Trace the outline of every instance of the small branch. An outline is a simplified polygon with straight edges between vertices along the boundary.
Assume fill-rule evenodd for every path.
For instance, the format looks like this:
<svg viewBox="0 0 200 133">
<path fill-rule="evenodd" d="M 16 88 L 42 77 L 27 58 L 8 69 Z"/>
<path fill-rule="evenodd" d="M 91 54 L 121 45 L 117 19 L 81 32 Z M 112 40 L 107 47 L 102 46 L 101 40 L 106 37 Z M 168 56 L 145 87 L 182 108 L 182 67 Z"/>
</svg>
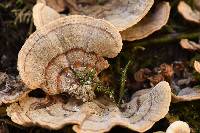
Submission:
<svg viewBox="0 0 200 133">
<path fill-rule="evenodd" d="M 190 39 L 195 39 L 199 37 L 200 37 L 200 33 L 198 30 L 197 32 L 187 33 L 175 33 L 167 35 L 162 36 L 157 38 L 150 39 L 146 39 L 142 41 L 130 42 L 128 42 L 128 45 L 130 45 L 126 47 L 145 46 L 146 46 L 154 44 L 161 44 L 159 45 L 165 44 L 171 42 L 178 41 L 185 38 Z"/>
</svg>

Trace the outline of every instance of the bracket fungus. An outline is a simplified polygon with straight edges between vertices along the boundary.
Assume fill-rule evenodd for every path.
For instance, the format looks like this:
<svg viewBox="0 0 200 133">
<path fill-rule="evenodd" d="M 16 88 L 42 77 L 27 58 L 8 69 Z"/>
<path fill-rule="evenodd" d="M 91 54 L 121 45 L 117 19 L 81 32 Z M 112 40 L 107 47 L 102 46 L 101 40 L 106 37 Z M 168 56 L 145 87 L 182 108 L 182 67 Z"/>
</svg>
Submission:
<svg viewBox="0 0 200 133">
<path fill-rule="evenodd" d="M 65 0 L 64 4 L 61 5 L 62 10 L 65 5 L 70 11 L 69 15 L 85 15 L 90 16 L 95 18 L 104 19 L 110 22 L 116 26 L 119 31 L 122 31 L 138 23 L 148 12 L 152 6 L 154 2 L 154 0 L 93 0 L 89 1 L 81 0 Z M 49 6 L 57 11 L 60 11 L 55 8 L 55 4 L 57 0 L 52 0 L 52 2 L 49 1 L 51 0 L 40 0 L 40 2 L 42 2 L 48 6 Z M 61 6 L 60 5 L 61 4 L 57 4 L 57 6 Z"/>
<path fill-rule="evenodd" d="M 37 0 L 37 3 L 42 3 L 52 8 L 56 11 L 59 12 L 63 12 L 65 9 L 67 5 L 66 0 Z"/>
<path fill-rule="evenodd" d="M 155 123 L 164 117 L 168 113 L 171 100 L 171 89 L 168 83 L 164 81 L 161 82 L 151 89 L 139 91 L 133 94 L 130 101 L 121 105 L 117 105 L 110 99 L 105 96 L 95 96 L 94 89 L 99 81 L 98 74 L 109 66 L 108 62 L 104 58 L 115 58 L 122 49 L 122 38 L 119 31 L 124 30 L 136 24 L 147 14 L 155 0 L 116 0 L 104 1 L 100 4 L 96 1 L 92 4 L 84 3 L 85 1 L 64 0 L 69 3 L 63 7 L 68 6 L 72 14 L 80 14 L 78 15 L 71 15 L 63 17 L 58 12 L 63 11 L 62 7 L 59 10 L 56 6 L 52 7 L 48 4 L 48 0 L 38 0 L 39 2 L 33 7 L 33 13 L 34 23 L 37 29 L 26 41 L 19 52 L 17 65 L 22 84 L 26 86 L 27 91 L 20 90 L 17 94 L 20 94 L 20 96 L 9 101 L 2 101 L 12 103 L 7 109 L 7 113 L 15 123 L 26 126 L 31 126 L 36 125 L 51 129 L 59 129 L 67 125 L 73 125 L 74 131 L 82 133 L 87 132 L 87 133 L 104 132 L 108 131 L 113 127 L 117 125 L 125 127 L 138 132 L 144 132 L 151 128 Z M 37 88 L 41 88 L 47 95 L 42 98 L 31 97 L 28 92 Z M 162 2 L 158 5 L 165 6 L 161 10 L 170 11 L 168 2 Z M 89 16 L 80 16 L 83 14 Z M 59 1 L 62 3 L 65 1 Z"/>
<path fill-rule="evenodd" d="M 81 85 L 79 77 L 77 77 L 79 73 L 83 74 L 85 73 L 94 72 L 93 79 L 98 81 L 97 74 L 109 66 L 108 62 L 102 57 L 112 58 L 116 56 L 120 51 L 122 47 L 122 40 L 120 35 L 118 31 L 113 25 L 108 22 L 104 20 L 96 19 L 91 17 L 75 15 L 71 15 L 66 17 L 60 18 L 50 23 L 43 26 L 37 30 L 28 38 L 23 46 L 20 51 L 18 57 L 18 67 L 19 73 L 23 82 L 31 89 L 41 88 L 47 93 L 51 95 L 58 94 L 64 92 L 73 95 L 77 98 L 85 101 L 93 99 L 94 95 L 93 89 L 94 89 L 92 82 L 86 82 Z"/>
<path fill-rule="evenodd" d="M 200 62 L 198 61 L 194 61 L 194 68 L 199 74 L 200 72 Z"/>
<path fill-rule="evenodd" d="M 58 13 L 62 11 L 66 8 L 68 7 L 69 9 L 69 15 L 77 14 L 82 15 L 92 16 L 92 17 L 104 19 L 109 21 L 116 26 L 121 33 L 123 40 L 132 41 L 144 38 L 156 31 L 162 28 L 167 22 L 169 17 L 170 11 L 170 7 L 169 2 L 161 2 L 157 4 L 155 9 L 153 9 L 153 12 L 149 12 L 151 6 L 152 8 L 154 2 L 153 0 L 143 1 L 140 0 L 136 1 L 127 0 L 123 1 L 117 0 L 111 0 L 107 1 L 103 0 L 98 1 L 94 0 L 89 1 L 81 0 L 76 1 L 74 0 L 69 0 L 61 1 L 62 5 L 56 0 L 48 1 L 50 0 L 39 0 L 40 4 L 42 2 L 43 4 L 52 8 L 51 10 L 55 10 L 56 11 L 53 11 Z M 146 15 L 148 12 L 150 14 Z M 59 11 L 58 7 L 60 7 Z"/>
<path fill-rule="evenodd" d="M 190 133 L 190 129 L 189 125 L 185 122 L 181 121 L 176 121 L 174 122 L 167 128 L 166 133 Z"/>
<path fill-rule="evenodd" d="M 194 3 L 195 9 L 192 9 L 186 2 L 182 1 L 181 0 L 178 6 L 178 10 L 181 15 L 187 20 L 200 24 L 200 9 L 199 0 L 194 0 Z"/>
<path fill-rule="evenodd" d="M 146 16 L 139 22 L 131 27 L 121 32 L 121 33 L 123 40 L 132 41 L 142 39 L 148 36 L 154 32 L 162 28 L 167 22 L 169 18 L 170 12 L 170 7 L 169 2 L 160 2 L 156 7 L 152 13 L 151 12 Z"/>
<path fill-rule="evenodd" d="M 176 121 L 171 124 L 170 125 L 167 129 L 166 132 L 162 131 L 153 132 L 156 133 L 190 133 L 190 129 L 189 125 L 185 122 L 181 121 Z"/>
<path fill-rule="evenodd" d="M 193 88 L 187 87 L 183 89 L 177 94 L 179 95 L 172 94 L 172 102 L 176 103 L 177 102 L 188 101 L 199 100 L 200 98 L 200 92 L 199 88 Z"/>
<path fill-rule="evenodd" d="M 157 85 L 152 89 L 145 93 L 133 96 L 130 102 L 122 104 L 120 108 L 114 103 L 105 97 L 101 97 L 97 98 L 92 101 L 83 103 L 72 98 L 70 98 L 64 102 L 61 96 L 50 96 L 46 98 L 39 98 L 27 97 L 19 101 L 19 103 L 13 103 L 7 108 L 7 112 L 13 121 L 21 125 L 27 126 L 38 125 L 48 128 L 55 129 L 59 129 L 66 125 L 74 124 L 73 129 L 77 132 L 83 133 L 85 132 L 89 133 L 104 132 L 109 131 L 113 127 L 117 125 L 123 126 L 135 131 L 142 132 L 146 131 L 152 127 L 154 123 L 162 118 L 167 114 L 171 100 L 171 90 L 167 82 L 163 81 Z"/>
<path fill-rule="evenodd" d="M 29 90 L 19 79 L 14 76 L 8 75 L 5 73 L 0 72 L 0 106 L 3 103 L 11 103 L 17 101 L 22 98 L 25 97 L 28 92 L 30 92 L 30 88 Z"/>
<path fill-rule="evenodd" d="M 33 18 L 34 24 L 36 27 L 37 28 L 41 27 L 46 24 L 48 24 L 48 23 L 57 19 L 61 17 L 61 15 L 53 9 L 47 6 L 42 3 L 37 3 L 33 8 Z"/>
<path fill-rule="evenodd" d="M 194 42 L 187 39 L 181 39 L 180 44 L 182 48 L 192 51 L 197 51 L 195 50 L 199 51 L 200 49 L 200 44 L 198 44 Z"/>
</svg>

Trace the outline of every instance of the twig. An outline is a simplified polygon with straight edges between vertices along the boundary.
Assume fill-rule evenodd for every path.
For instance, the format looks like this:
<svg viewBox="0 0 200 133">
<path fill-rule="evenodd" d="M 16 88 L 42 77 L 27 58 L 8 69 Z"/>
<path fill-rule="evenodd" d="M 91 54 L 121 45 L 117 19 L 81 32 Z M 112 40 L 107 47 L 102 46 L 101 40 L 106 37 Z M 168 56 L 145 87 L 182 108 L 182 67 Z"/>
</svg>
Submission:
<svg viewBox="0 0 200 133">
<path fill-rule="evenodd" d="M 167 43 L 177 41 L 181 39 L 187 38 L 188 39 L 194 39 L 200 37 L 200 33 L 198 30 L 197 32 L 187 33 L 175 33 L 167 35 L 165 35 L 161 37 L 150 39 L 146 39 L 142 41 L 130 42 L 128 42 L 129 46 L 127 47 L 131 47 L 134 46 L 132 47 L 139 46 L 145 46 L 154 44 L 158 44 L 162 45 L 163 43 L 163 45 Z"/>
</svg>

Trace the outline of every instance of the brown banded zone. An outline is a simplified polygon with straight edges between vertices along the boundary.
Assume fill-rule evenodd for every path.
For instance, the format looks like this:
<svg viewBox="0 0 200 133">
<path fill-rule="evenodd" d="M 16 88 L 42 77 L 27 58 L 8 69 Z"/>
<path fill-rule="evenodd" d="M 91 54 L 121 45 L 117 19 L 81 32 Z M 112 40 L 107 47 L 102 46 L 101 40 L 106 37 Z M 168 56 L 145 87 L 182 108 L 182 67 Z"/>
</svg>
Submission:
<svg viewBox="0 0 200 133">
<path fill-rule="evenodd" d="M 48 65 L 45 69 L 45 77 L 46 81 L 42 88 L 49 94 L 58 94 L 62 92 L 67 92 L 70 94 L 74 94 L 72 93 L 78 94 L 78 92 L 82 94 L 84 93 L 79 91 L 85 91 L 83 85 L 80 84 L 79 79 L 75 76 L 75 72 L 79 72 L 87 70 L 93 70 L 97 73 L 105 69 L 109 66 L 108 62 L 94 53 L 88 52 L 88 53 L 81 49 L 71 49 L 71 50 L 63 54 L 57 56 L 50 61 Z M 90 91 L 92 91 L 92 88 L 90 88 Z"/>
<path fill-rule="evenodd" d="M 119 33 L 113 25 L 106 21 L 89 17 L 76 15 L 72 15 L 70 16 L 61 18 L 50 23 L 40 28 L 30 36 L 22 47 L 19 53 L 18 58 L 18 69 L 21 77 L 23 81 L 26 85 L 32 89 L 39 88 L 45 83 L 45 69 L 48 65 L 51 60 L 56 57 L 73 49 L 82 49 L 86 52 L 94 52 L 99 56 L 111 58 L 115 57 L 121 50 L 122 46 L 122 41 L 121 37 Z"/>
</svg>

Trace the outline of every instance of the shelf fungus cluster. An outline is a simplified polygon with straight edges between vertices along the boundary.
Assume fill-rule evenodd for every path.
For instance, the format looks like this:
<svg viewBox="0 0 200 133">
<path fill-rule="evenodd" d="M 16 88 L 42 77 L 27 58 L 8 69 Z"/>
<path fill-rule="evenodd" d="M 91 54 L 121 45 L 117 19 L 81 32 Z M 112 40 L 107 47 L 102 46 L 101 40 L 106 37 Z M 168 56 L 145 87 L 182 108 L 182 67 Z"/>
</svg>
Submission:
<svg viewBox="0 0 200 133">
<path fill-rule="evenodd" d="M 142 132 L 147 130 L 152 127 L 154 123 L 164 117 L 168 112 L 171 99 L 171 90 L 167 82 L 163 81 L 157 85 L 152 89 L 142 94 L 134 95 L 133 96 L 130 102 L 123 104 L 119 107 L 109 99 L 105 97 L 100 97 L 88 102 L 83 103 L 72 98 L 67 99 L 57 96 L 51 96 L 44 98 L 33 98 L 28 96 L 21 100 L 17 103 L 13 103 L 7 110 L 8 115 L 10 116 L 13 121 L 21 125 L 28 126 L 34 125 L 38 125 L 44 127 L 54 129 L 59 129 L 68 124 L 74 124 L 73 129 L 77 132 L 82 133 L 86 133 L 105 132 L 110 130 L 114 126 L 118 125 L 123 126 L 135 131 Z"/>
<path fill-rule="evenodd" d="M 154 5 L 154 0 L 58 0 L 38 0 L 38 3 L 34 6 L 37 8 L 41 7 L 41 3 L 46 9 L 44 10 L 49 10 L 49 12 L 53 12 L 55 19 L 56 19 L 59 13 L 63 13 L 67 8 L 68 10 L 67 15 L 84 15 L 89 16 L 100 19 L 104 19 L 112 23 L 120 32 L 123 40 L 132 41 L 142 39 L 148 36 L 154 32 L 162 28 L 167 22 L 169 17 L 170 11 L 170 7 L 169 2 L 159 2 Z M 44 8 L 39 10 L 33 10 L 34 14 L 40 14 Z M 60 15 L 61 18 L 64 15 Z M 47 7 L 50 8 L 52 9 L 47 9 Z M 54 13 L 57 12 L 57 15 Z"/>
<path fill-rule="evenodd" d="M 169 110 L 171 99 L 171 89 L 168 83 L 164 81 L 157 84 L 154 88 L 150 89 L 144 93 L 137 93 L 133 95 L 129 102 L 118 105 L 109 98 L 105 96 L 95 95 L 94 91 L 99 81 L 98 74 L 109 66 L 108 62 L 105 58 L 115 58 L 122 49 L 122 39 L 118 28 L 108 21 L 87 16 L 81 15 L 73 15 L 61 17 L 51 8 L 39 3 L 33 10 L 34 12 L 40 10 L 45 14 L 34 14 L 34 23 L 37 29 L 26 41 L 22 47 L 18 55 L 18 63 L 19 79 L 11 78 L 5 74 L 0 74 L 2 84 L 0 93 L 1 97 L 0 99 L 1 103 L 11 103 L 7 109 L 7 113 L 15 123 L 26 126 L 31 126 L 36 125 L 47 128 L 54 129 L 59 129 L 67 125 L 73 125 L 74 131 L 82 133 L 106 132 L 116 125 L 123 126 L 135 131 L 142 132 L 146 131 L 152 127 L 154 123 L 165 117 Z M 42 89 L 47 95 L 41 98 L 31 96 L 29 92 L 38 88 Z M 142 7 L 148 1 L 139 1 Z M 132 2 L 128 1 L 129 4 L 138 3 L 135 1 Z M 121 3 L 127 4 L 127 1 Z M 48 13 L 50 15 L 44 15 Z"/>
<path fill-rule="evenodd" d="M 31 126 L 35 125 L 51 129 L 59 129 L 67 125 L 73 125 L 73 130 L 80 133 L 93 133 L 106 132 L 117 125 L 125 127 L 138 132 L 144 132 L 150 129 L 156 122 L 165 117 L 169 110 L 171 98 L 179 99 L 176 101 L 183 101 L 185 95 L 193 96 L 197 93 L 186 90 L 177 96 L 172 95 L 170 86 L 167 82 L 163 81 L 159 83 L 151 89 L 141 90 L 133 94 L 129 102 L 118 105 L 106 96 L 96 95 L 95 90 L 99 82 L 98 74 L 109 67 L 109 62 L 104 58 L 114 58 L 119 54 L 122 48 L 122 39 L 132 41 L 146 37 L 166 24 L 169 17 L 170 7 L 168 2 L 159 2 L 156 6 L 152 8 L 151 14 L 146 15 L 155 2 L 152 0 L 97 0 L 62 0 L 58 1 L 50 0 L 39 0 L 33 9 L 33 15 L 36 31 L 28 38 L 18 54 L 18 64 L 19 78 L 17 79 L 0 72 L 0 104 L 5 103 L 11 103 L 7 109 L 7 113 L 15 123 L 26 126 Z M 42 89 L 46 93 L 45 97 L 39 98 L 28 95 L 29 92 L 38 88 Z M 70 13 L 66 16 L 58 13 L 63 11 L 68 7 Z"/>
</svg>

